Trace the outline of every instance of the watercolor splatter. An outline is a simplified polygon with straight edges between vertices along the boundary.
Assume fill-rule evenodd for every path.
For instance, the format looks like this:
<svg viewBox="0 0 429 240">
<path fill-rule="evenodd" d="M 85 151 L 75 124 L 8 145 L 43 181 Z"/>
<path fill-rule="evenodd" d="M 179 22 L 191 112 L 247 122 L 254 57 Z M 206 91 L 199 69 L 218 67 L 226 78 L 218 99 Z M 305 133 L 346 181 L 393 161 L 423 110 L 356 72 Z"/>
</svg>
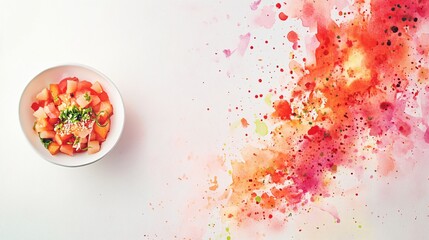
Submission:
<svg viewBox="0 0 429 240">
<path fill-rule="evenodd" d="M 269 136 L 269 141 L 261 141 L 262 147 L 249 146 L 241 150 L 242 159 L 231 161 L 231 184 L 227 190 L 227 201 L 222 208 L 222 214 L 225 219 L 234 220 L 239 225 L 254 220 L 261 221 L 275 218 L 284 220 L 307 205 L 333 196 L 331 186 L 337 181 L 336 174 L 339 169 L 350 168 L 351 174 L 362 175 L 364 171 L 371 171 L 371 177 L 382 178 L 398 170 L 401 161 L 413 161 L 413 154 L 429 146 L 429 26 L 429 0 L 411 0 L 399 1 L 389 0 L 357 1 L 353 2 L 329 0 L 324 2 L 302 1 L 289 1 L 265 5 L 259 1 L 251 3 L 251 11 L 261 11 L 255 18 L 255 24 L 269 32 L 273 25 L 280 24 L 293 20 L 299 20 L 303 27 L 314 31 L 315 35 L 307 41 L 294 29 L 284 33 L 285 37 L 292 45 L 291 51 L 298 51 L 303 44 L 307 46 L 308 56 L 298 59 L 298 53 L 289 55 L 277 50 L 274 54 L 284 54 L 290 61 L 288 69 L 277 66 L 276 70 L 288 78 L 288 85 L 269 90 L 272 111 L 253 121 L 240 116 L 241 127 L 248 130 L 252 124 L 255 128 L 253 134 L 257 137 Z M 251 32 L 241 36 L 237 50 L 241 56 L 253 49 Z M 337 223 L 341 221 L 335 209 L 323 209 L 332 215 Z M 232 51 L 225 49 L 225 56 L 230 57 Z M 263 94 L 254 96 L 261 99 Z M 213 189 L 218 187 L 213 181 Z"/>
</svg>

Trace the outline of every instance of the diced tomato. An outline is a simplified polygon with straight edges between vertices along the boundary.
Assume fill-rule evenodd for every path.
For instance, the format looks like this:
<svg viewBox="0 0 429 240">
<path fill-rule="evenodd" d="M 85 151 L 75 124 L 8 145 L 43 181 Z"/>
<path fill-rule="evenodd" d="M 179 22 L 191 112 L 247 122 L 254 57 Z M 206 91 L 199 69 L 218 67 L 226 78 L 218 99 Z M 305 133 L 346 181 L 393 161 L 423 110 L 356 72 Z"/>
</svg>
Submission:
<svg viewBox="0 0 429 240">
<path fill-rule="evenodd" d="M 94 124 L 94 128 L 93 128 L 95 133 L 97 134 L 99 138 L 98 139 L 102 141 L 104 141 L 106 139 L 107 135 L 110 130 L 110 119 L 107 119 L 107 120 L 104 125 Z"/>
<path fill-rule="evenodd" d="M 90 141 L 88 144 L 88 152 L 89 154 L 93 154 L 99 152 L 100 148 L 100 142 L 98 141 Z"/>
<path fill-rule="evenodd" d="M 32 111 L 37 111 L 38 110 L 40 106 L 37 102 L 33 102 L 31 106 L 31 108 L 34 110 Z"/>
<path fill-rule="evenodd" d="M 59 118 L 48 118 L 48 123 L 54 126 L 56 124 L 59 122 Z"/>
<path fill-rule="evenodd" d="M 59 89 L 61 94 L 66 92 L 67 86 L 67 79 L 63 79 L 63 81 L 62 79 L 58 85 Z"/>
<path fill-rule="evenodd" d="M 47 116 L 45 112 L 43 107 L 39 107 L 33 114 L 33 116 L 37 118 L 38 119 L 48 118 L 47 117 Z"/>
<path fill-rule="evenodd" d="M 53 155 L 57 154 L 60 150 L 60 146 L 59 144 L 55 142 L 51 142 L 48 147 L 48 151 Z"/>
<path fill-rule="evenodd" d="M 61 102 L 58 96 L 60 93 L 59 85 L 57 84 L 50 84 L 50 91 L 52 99 L 55 104 L 56 105 L 62 104 L 61 103 Z"/>
<path fill-rule="evenodd" d="M 73 150 L 73 146 L 68 144 L 64 144 L 60 146 L 60 150 L 61 152 L 66 154 L 70 156 L 73 156 L 74 151 Z"/>
<path fill-rule="evenodd" d="M 92 83 L 88 81 L 84 80 L 78 82 L 77 90 L 79 91 L 83 91 L 91 89 L 92 85 Z"/>
<path fill-rule="evenodd" d="M 109 98 L 106 92 L 103 92 L 99 94 L 99 97 L 101 101 L 109 101 Z"/>
<path fill-rule="evenodd" d="M 74 93 L 77 89 L 77 81 L 71 80 L 67 80 L 67 86 L 66 93 Z"/>
<path fill-rule="evenodd" d="M 97 93 L 99 94 L 103 92 L 103 88 L 102 88 L 100 83 L 97 81 L 93 83 L 91 89 L 92 89 Z"/>
<path fill-rule="evenodd" d="M 40 101 L 47 101 L 49 99 L 50 95 L 50 94 L 47 88 L 44 88 L 43 90 L 36 95 L 36 99 Z"/>
<path fill-rule="evenodd" d="M 39 137 L 45 139 L 54 139 L 56 133 L 54 132 L 56 131 L 42 131 L 39 133 Z"/>
</svg>

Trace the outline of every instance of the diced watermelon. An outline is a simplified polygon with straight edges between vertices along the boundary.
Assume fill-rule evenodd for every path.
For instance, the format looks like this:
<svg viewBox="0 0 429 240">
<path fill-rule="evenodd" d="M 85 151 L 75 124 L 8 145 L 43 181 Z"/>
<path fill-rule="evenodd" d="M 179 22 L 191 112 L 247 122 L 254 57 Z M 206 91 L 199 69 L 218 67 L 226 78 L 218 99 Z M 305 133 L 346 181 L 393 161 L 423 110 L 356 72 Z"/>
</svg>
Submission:
<svg viewBox="0 0 429 240">
<path fill-rule="evenodd" d="M 33 111 L 37 111 L 39 109 L 40 105 L 39 106 L 38 102 L 33 102 L 31 106 L 31 109 L 32 107 Z"/>
<path fill-rule="evenodd" d="M 84 80 L 80 81 L 79 80 L 77 90 L 79 91 L 83 91 L 88 90 L 92 87 L 92 83 L 88 81 Z"/>
<path fill-rule="evenodd" d="M 100 99 L 97 95 L 91 95 L 91 98 L 92 100 L 90 104 L 93 108 L 95 106 L 102 101 Z"/>
<path fill-rule="evenodd" d="M 73 150 L 73 146 L 68 144 L 64 144 L 60 146 L 60 150 L 61 152 L 66 154 L 70 156 L 73 156 L 74 151 Z"/>
</svg>

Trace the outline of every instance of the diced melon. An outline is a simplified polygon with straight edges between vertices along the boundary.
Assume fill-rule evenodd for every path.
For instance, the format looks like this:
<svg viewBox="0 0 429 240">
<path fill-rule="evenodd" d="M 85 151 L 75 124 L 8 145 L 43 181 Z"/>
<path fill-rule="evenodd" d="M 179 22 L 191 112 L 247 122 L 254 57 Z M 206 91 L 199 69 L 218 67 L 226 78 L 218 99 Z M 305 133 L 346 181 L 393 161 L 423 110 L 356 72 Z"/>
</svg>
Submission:
<svg viewBox="0 0 429 240">
<path fill-rule="evenodd" d="M 60 90 L 58 84 L 50 84 L 50 90 L 49 88 L 51 95 L 51 96 L 55 105 L 57 105 L 61 104 L 61 101 L 58 96 L 60 94 Z"/>
<path fill-rule="evenodd" d="M 49 99 L 50 94 L 47 88 L 44 88 L 43 90 L 36 95 L 36 99 L 40 101 L 45 101 Z"/>
<path fill-rule="evenodd" d="M 50 124 L 46 118 L 41 118 L 37 120 L 34 126 L 35 131 L 39 133 L 43 131 L 50 131 L 54 129 L 53 125 Z"/>
<path fill-rule="evenodd" d="M 51 142 L 48 147 L 48 151 L 53 155 L 57 154 L 60 150 L 60 146 L 59 144 L 55 142 Z"/>
<path fill-rule="evenodd" d="M 76 99 L 76 103 L 82 108 L 83 108 L 87 107 L 90 103 L 92 99 L 90 95 L 88 94 L 90 93 L 85 93 L 87 94 L 82 94 L 78 97 Z"/>
<path fill-rule="evenodd" d="M 97 93 L 99 94 L 103 92 L 103 89 L 101 85 L 97 80 L 96 82 L 95 82 L 92 84 L 91 89 L 92 89 Z"/>
<path fill-rule="evenodd" d="M 74 93 L 77 89 L 77 85 L 78 85 L 77 81 L 71 80 L 67 80 L 67 86 L 66 93 Z"/>
<path fill-rule="evenodd" d="M 45 139 L 54 139 L 56 134 L 55 131 L 44 130 L 46 131 L 42 131 L 39 133 L 39 137 Z"/>
<path fill-rule="evenodd" d="M 100 144 L 99 141 L 91 141 L 89 142 L 88 143 L 88 152 L 89 154 L 93 154 L 99 152 L 100 148 Z"/>
<path fill-rule="evenodd" d="M 33 115 L 35 117 L 38 119 L 47 118 L 47 116 L 45 112 L 43 107 L 39 107 L 39 109 L 34 112 Z"/>
</svg>

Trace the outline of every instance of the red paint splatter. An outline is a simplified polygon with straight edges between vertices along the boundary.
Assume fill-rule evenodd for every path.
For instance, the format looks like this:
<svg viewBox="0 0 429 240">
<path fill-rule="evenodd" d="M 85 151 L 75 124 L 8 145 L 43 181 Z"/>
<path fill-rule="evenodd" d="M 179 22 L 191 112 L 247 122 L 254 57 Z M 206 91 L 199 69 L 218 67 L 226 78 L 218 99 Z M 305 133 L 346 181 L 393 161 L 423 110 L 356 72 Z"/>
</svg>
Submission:
<svg viewBox="0 0 429 240">
<path fill-rule="evenodd" d="M 289 18 L 288 17 L 284 12 L 280 12 L 279 15 L 279 19 L 283 21 L 285 21 Z"/>
<path fill-rule="evenodd" d="M 290 42 L 294 43 L 298 41 L 299 39 L 298 35 L 295 31 L 291 31 L 287 34 L 287 38 Z"/>
<path fill-rule="evenodd" d="M 325 178 L 338 179 L 334 175 L 339 167 L 350 168 L 362 164 L 361 148 L 378 160 L 378 172 L 382 175 L 389 175 L 396 169 L 395 155 L 383 155 L 379 152 L 388 151 L 387 147 L 399 146 L 407 151 L 412 148 L 412 142 L 417 140 L 408 138 L 414 136 L 424 136 L 420 140 L 429 144 L 429 128 L 424 131 L 418 128 L 422 121 L 427 126 L 427 120 L 415 117 L 406 113 L 407 104 L 415 98 L 416 91 L 424 94 L 424 87 L 428 82 L 423 83 L 411 76 L 423 75 L 415 59 L 425 59 L 421 54 L 428 54 L 422 45 L 416 46 L 415 37 L 429 16 L 429 5 L 427 0 L 406 0 L 401 2 L 402 8 L 398 10 L 397 2 L 390 0 L 372 0 L 370 13 L 354 12 L 354 19 L 341 24 L 340 27 L 323 12 L 326 8 L 307 2 L 298 10 L 301 14 L 284 12 L 290 16 L 296 16 L 311 25 L 311 20 L 318 20 L 315 38 L 317 42 L 314 53 L 314 62 L 305 61 L 305 67 L 295 62 L 289 64 L 292 75 L 298 79 L 290 94 L 282 94 L 273 106 L 272 119 L 268 118 L 264 122 L 272 121 L 271 144 L 264 149 L 248 147 L 242 151 L 243 161 L 234 161 L 230 164 L 232 168 L 229 204 L 234 207 L 226 209 L 225 217 L 231 214 L 241 221 L 245 217 L 261 219 L 261 213 L 270 214 L 274 211 L 281 213 L 292 211 L 316 199 L 330 196 L 329 186 Z M 295 31 L 288 32 L 287 39 L 295 45 L 299 39 Z M 363 8 L 363 1 L 356 1 L 354 8 Z M 292 95 L 290 103 L 281 98 Z M 406 137 L 411 143 L 406 146 L 402 142 Z"/>
<path fill-rule="evenodd" d="M 281 119 L 282 120 L 290 120 L 291 115 L 292 111 L 290 104 L 285 100 L 278 100 L 278 101 L 274 103 L 275 113 L 274 111 L 273 116 Z"/>
</svg>

